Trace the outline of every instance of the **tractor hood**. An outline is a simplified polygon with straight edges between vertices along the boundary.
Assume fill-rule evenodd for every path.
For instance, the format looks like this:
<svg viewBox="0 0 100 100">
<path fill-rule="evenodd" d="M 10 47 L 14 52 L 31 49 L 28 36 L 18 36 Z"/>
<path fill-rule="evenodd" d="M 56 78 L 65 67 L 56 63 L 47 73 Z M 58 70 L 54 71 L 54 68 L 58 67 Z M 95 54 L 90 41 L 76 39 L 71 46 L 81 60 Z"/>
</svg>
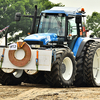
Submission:
<svg viewBox="0 0 100 100">
<path fill-rule="evenodd" d="M 39 33 L 37 34 L 33 34 L 28 36 L 23 40 L 26 41 L 39 41 L 43 42 L 43 45 L 45 45 L 49 42 L 58 41 L 57 34 L 55 33 Z"/>
</svg>

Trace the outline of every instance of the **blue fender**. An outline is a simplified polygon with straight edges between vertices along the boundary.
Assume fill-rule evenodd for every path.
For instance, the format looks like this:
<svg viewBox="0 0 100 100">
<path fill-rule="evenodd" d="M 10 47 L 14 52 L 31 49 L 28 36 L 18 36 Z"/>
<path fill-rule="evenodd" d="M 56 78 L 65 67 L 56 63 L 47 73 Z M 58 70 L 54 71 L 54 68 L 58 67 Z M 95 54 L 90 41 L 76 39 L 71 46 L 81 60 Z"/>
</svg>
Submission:
<svg viewBox="0 0 100 100">
<path fill-rule="evenodd" d="M 76 42 L 73 49 L 74 56 L 76 57 L 78 50 L 80 45 L 84 39 L 85 38 L 79 37 L 76 41 Z"/>
<path fill-rule="evenodd" d="M 95 37 L 95 39 L 86 37 L 79 37 L 76 41 L 74 47 L 72 51 L 73 51 L 75 57 L 79 57 L 82 50 L 86 43 L 90 41 L 94 42 L 95 41 L 99 41 L 100 43 L 100 39 L 96 39 Z"/>
</svg>

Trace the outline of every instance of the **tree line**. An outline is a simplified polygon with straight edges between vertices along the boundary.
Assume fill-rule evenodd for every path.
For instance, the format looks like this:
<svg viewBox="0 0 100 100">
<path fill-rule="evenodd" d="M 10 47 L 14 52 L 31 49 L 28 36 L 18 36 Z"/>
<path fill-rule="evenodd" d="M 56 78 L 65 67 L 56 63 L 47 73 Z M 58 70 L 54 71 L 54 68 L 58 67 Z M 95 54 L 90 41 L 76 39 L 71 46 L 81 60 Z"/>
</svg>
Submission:
<svg viewBox="0 0 100 100">
<path fill-rule="evenodd" d="M 23 18 L 18 22 L 17 23 L 14 19 L 16 11 L 17 12 L 21 12 L 22 15 L 34 15 L 35 5 L 37 5 L 38 9 L 38 16 L 42 10 L 49 9 L 53 7 L 54 6 L 65 6 L 60 3 L 55 4 L 51 2 L 48 0 L 0 0 L 0 30 L 9 25 L 10 26 L 7 32 L 12 36 L 7 40 L 11 41 L 15 41 L 19 39 L 19 37 L 25 37 L 27 34 L 28 33 L 30 32 L 32 23 L 32 18 Z M 15 32 L 20 32 L 21 29 L 22 32 L 17 35 L 14 35 Z"/>
<path fill-rule="evenodd" d="M 14 19 L 16 11 L 17 12 L 21 12 L 22 15 L 34 15 L 35 5 L 37 5 L 38 9 L 38 16 L 42 10 L 49 9 L 55 6 L 65 6 L 61 3 L 59 3 L 55 4 L 51 2 L 48 0 L 0 0 L 0 30 L 9 25 L 10 26 L 8 30 L 8 33 L 12 36 L 7 40 L 11 41 L 15 41 L 19 39 L 19 37 L 24 37 L 30 32 L 32 23 L 32 18 L 22 18 L 21 21 L 17 22 Z M 93 31 L 92 34 L 93 35 L 97 37 L 100 37 L 100 13 L 96 12 L 93 12 L 92 15 L 88 15 L 87 18 L 86 22 L 86 26 L 88 30 L 92 30 Z M 15 32 L 20 32 L 21 29 L 22 32 L 17 35 L 14 35 Z"/>
<path fill-rule="evenodd" d="M 100 38 L 100 13 L 96 12 L 93 12 L 92 15 L 88 15 L 87 17 L 86 24 L 87 29 L 92 31 L 91 35 L 95 36 Z"/>
</svg>

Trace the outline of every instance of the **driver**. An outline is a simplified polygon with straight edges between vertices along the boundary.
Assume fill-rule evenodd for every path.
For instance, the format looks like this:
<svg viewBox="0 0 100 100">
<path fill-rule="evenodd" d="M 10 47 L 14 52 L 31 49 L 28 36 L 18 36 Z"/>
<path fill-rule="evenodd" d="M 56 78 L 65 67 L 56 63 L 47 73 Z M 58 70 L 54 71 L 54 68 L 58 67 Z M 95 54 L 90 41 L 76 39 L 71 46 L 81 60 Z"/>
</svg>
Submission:
<svg viewBox="0 0 100 100">
<path fill-rule="evenodd" d="M 58 23 L 58 33 L 57 31 L 58 35 L 62 36 L 64 35 L 62 35 L 64 31 L 62 27 L 62 24 L 59 20 Z"/>
</svg>

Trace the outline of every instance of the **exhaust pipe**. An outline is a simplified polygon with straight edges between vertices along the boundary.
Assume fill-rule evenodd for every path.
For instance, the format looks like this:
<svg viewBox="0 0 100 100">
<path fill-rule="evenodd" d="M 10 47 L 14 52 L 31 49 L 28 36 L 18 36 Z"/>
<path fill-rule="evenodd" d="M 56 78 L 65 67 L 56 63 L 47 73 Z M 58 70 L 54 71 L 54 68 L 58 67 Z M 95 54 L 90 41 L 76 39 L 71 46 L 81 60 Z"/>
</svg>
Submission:
<svg viewBox="0 0 100 100">
<path fill-rule="evenodd" d="M 37 15 L 37 5 L 35 5 L 35 10 L 34 14 L 33 23 L 31 29 L 31 34 L 34 34 L 35 30 L 35 26 Z"/>
</svg>

